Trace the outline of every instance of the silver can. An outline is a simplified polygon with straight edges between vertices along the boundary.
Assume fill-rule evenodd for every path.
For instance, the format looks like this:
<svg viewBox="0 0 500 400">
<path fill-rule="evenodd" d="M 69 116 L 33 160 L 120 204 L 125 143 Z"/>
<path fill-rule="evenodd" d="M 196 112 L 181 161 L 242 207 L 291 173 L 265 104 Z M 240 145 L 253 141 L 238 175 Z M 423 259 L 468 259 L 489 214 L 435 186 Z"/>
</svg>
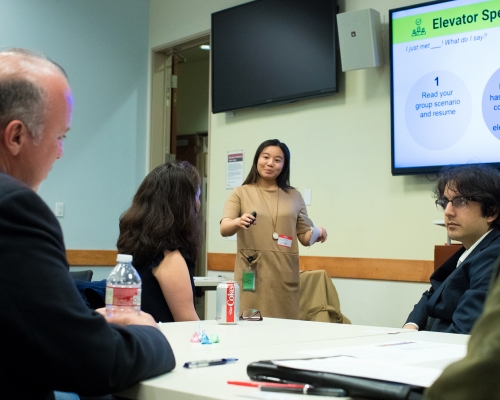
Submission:
<svg viewBox="0 0 500 400">
<path fill-rule="evenodd" d="M 239 319 L 239 311 L 240 289 L 238 283 L 233 281 L 226 281 L 218 284 L 216 292 L 216 321 L 220 324 L 237 324 Z"/>
</svg>

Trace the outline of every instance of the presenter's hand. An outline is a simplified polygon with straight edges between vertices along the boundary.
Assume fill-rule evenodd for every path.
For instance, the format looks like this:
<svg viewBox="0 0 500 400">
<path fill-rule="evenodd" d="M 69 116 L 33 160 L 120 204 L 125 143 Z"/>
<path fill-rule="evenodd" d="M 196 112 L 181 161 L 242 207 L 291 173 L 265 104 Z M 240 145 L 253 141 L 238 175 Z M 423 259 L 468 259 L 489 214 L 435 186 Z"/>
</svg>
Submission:
<svg viewBox="0 0 500 400">
<path fill-rule="evenodd" d="M 237 226 L 246 230 L 248 230 L 249 229 L 251 225 L 256 225 L 256 219 L 253 215 L 246 213 L 241 216 L 241 217 L 237 219 Z"/>
<path fill-rule="evenodd" d="M 321 227 L 319 227 L 320 233 L 317 239 L 316 238 L 316 242 L 320 242 L 322 243 L 326 241 L 327 239 L 327 232 L 325 228 Z"/>
<path fill-rule="evenodd" d="M 106 314 L 106 309 L 104 308 L 94 310 L 104 316 L 108 323 L 113 323 L 121 326 L 134 325 L 139 325 L 150 326 L 154 327 L 158 329 L 158 325 L 154 319 L 151 315 L 142 311 L 138 314 L 132 313 L 121 315 L 109 317 Z"/>
<path fill-rule="evenodd" d="M 418 329 L 415 325 L 411 324 L 407 324 L 403 326 L 403 329 L 406 329 L 418 331 Z"/>
</svg>

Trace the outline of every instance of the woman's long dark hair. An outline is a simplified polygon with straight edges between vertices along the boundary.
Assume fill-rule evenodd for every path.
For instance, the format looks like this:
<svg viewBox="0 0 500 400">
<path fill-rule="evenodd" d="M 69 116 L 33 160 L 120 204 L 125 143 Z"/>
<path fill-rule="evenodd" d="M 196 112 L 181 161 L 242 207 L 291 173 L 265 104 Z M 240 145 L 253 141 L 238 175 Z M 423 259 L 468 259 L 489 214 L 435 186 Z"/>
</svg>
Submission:
<svg viewBox="0 0 500 400">
<path fill-rule="evenodd" d="M 120 216 L 120 233 L 117 243 L 118 253 L 133 255 L 133 264 L 138 268 L 145 268 L 161 253 L 167 250 L 184 249 L 195 262 L 201 245 L 201 236 L 202 218 L 197 208 L 196 201 L 196 195 L 200 185 L 200 177 L 195 167 L 185 161 L 181 162 L 174 161 L 163 164 L 157 167 L 146 176 L 134 197 L 130 208 Z"/>
<path fill-rule="evenodd" d="M 276 181 L 279 188 L 286 192 L 289 189 L 293 189 L 289 182 L 290 176 L 290 152 L 288 148 L 285 143 L 281 142 L 277 139 L 270 139 L 272 140 L 267 140 L 260 144 L 256 151 L 253 161 L 252 167 L 247 177 L 243 183 L 243 185 L 248 184 L 257 183 L 259 176 L 257 168 L 257 163 L 260 156 L 262 152 L 266 147 L 271 146 L 276 146 L 280 148 L 283 152 L 284 156 L 284 165 L 282 170 Z"/>
</svg>

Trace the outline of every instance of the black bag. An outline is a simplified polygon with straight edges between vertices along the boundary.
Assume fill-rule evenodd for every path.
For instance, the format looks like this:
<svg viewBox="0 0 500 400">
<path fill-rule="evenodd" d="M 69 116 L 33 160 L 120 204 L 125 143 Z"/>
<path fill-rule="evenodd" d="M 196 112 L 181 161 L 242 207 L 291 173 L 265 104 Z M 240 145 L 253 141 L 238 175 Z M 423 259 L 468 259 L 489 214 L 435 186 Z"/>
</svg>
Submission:
<svg viewBox="0 0 500 400">
<path fill-rule="evenodd" d="M 251 363 L 247 367 L 247 373 L 250 379 L 260 381 L 273 381 L 273 378 L 287 381 L 303 383 L 319 387 L 328 387 L 344 389 L 347 393 L 349 397 L 378 400 L 417 400 L 422 399 L 424 389 L 423 387 L 399 383 L 343 375 L 331 373 L 302 370 L 278 366 L 269 361 L 259 361 Z"/>
</svg>

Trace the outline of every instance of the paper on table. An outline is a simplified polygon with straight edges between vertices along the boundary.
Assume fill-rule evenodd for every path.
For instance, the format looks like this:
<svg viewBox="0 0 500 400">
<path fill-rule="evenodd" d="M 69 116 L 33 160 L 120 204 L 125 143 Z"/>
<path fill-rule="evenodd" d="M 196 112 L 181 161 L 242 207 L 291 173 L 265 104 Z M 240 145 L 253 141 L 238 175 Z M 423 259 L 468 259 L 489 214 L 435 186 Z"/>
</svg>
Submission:
<svg viewBox="0 0 500 400">
<path fill-rule="evenodd" d="M 424 387 L 428 387 L 438 378 L 442 371 L 439 369 L 411 366 L 407 366 L 377 362 L 372 360 L 360 359 L 350 357 L 339 356 L 317 359 L 295 360 L 287 360 L 273 361 L 274 364 L 285 367 L 306 370 L 339 374 L 343 375 L 374 379 L 402 383 Z"/>
<path fill-rule="evenodd" d="M 383 343 L 355 346 L 303 351 L 300 353 L 318 357 L 345 356 L 354 357 L 360 359 L 377 361 L 394 364 L 414 364 L 431 361 L 440 360 L 450 360 L 450 363 L 462 358 L 466 355 L 466 345 L 447 344 L 418 341 L 393 341 Z"/>
<path fill-rule="evenodd" d="M 277 365 L 299 369 L 335 373 L 343 375 L 362 377 L 409 384 L 426 387 L 430 386 L 441 373 L 444 364 L 448 364 L 464 357 L 466 353 L 466 345 L 445 344 L 439 343 L 416 341 L 394 341 L 383 343 L 305 351 L 299 353 L 326 358 L 298 360 L 277 360 L 272 362 Z M 406 365 L 445 359 L 446 363 L 441 363 L 441 368 L 429 368 Z"/>
</svg>

